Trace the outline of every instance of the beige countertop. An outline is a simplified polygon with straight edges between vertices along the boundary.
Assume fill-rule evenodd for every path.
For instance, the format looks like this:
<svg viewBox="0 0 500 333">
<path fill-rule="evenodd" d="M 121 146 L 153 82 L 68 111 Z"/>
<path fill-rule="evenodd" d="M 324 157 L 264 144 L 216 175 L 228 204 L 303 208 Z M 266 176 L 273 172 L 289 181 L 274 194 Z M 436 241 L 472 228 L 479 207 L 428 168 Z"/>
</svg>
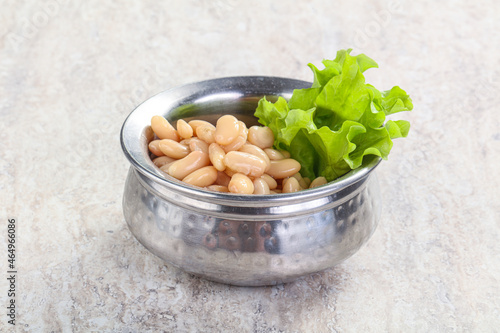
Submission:
<svg viewBox="0 0 500 333">
<path fill-rule="evenodd" d="M 4 0 L 0 14 L 0 194 L 2 226 L 0 240 L 0 276 L 7 275 L 7 218 L 16 218 L 17 255 L 17 332 L 241 332 L 462 332 L 494 332 L 500 330 L 500 112 L 500 3 L 496 1 L 307 1 L 292 5 L 287 1 L 239 2 L 235 0 L 108 3 L 58 0 L 27 2 Z M 188 275 L 160 261 L 133 238 L 124 221 L 121 202 L 128 165 L 119 145 L 119 130 L 126 116 L 141 101 L 172 86 L 211 78 L 241 75 L 270 75 L 312 80 L 307 62 L 319 63 L 324 58 L 334 58 L 336 50 L 350 47 L 375 59 L 381 68 L 367 72 L 367 80 L 385 89 L 399 85 L 412 95 L 415 110 L 404 117 L 413 123 L 409 138 L 396 141 L 391 157 L 378 168 L 384 206 L 380 225 L 367 245 L 349 259 L 334 268 L 285 285 L 259 288 L 240 288 L 210 282 Z M 2 276 L 0 286 L 1 307 L 7 306 L 7 279 Z M 0 332 L 13 330 L 2 310 Z"/>
</svg>

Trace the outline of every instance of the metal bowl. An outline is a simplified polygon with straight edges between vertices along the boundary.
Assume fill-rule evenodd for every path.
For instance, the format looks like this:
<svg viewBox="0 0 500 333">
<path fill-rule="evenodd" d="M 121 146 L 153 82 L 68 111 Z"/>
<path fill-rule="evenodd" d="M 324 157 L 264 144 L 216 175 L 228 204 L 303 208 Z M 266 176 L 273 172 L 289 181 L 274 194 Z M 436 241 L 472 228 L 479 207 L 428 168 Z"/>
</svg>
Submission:
<svg viewBox="0 0 500 333">
<path fill-rule="evenodd" d="M 230 77 L 199 82 L 171 89 L 154 96 L 137 107 L 124 122 L 121 132 L 121 142 L 124 153 L 132 165 L 126 181 L 123 199 L 124 216 L 132 233 L 147 249 L 165 261 L 187 272 L 211 280 L 234 285 L 251 286 L 271 285 L 291 281 L 301 276 L 330 268 L 351 256 L 368 240 L 376 228 L 381 212 L 379 188 L 374 170 L 380 161 L 377 157 L 365 158 L 363 166 L 324 186 L 294 193 L 269 195 L 240 195 L 212 192 L 190 186 L 164 174 L 151 161 L 147 146 L 152 137 L 150 122 L 152 115 L 162 115 L 172 122 L 178 119 L 203 119 L 213 121 L 223 114 L 232 114 L 249 125 L 257 122 L 253 115 L 259 99 L 264 96 L 273 101 L 279 96 L 289 98 L 295 88 L 311 87 L 309 82 L 277 77 Z"/>
</svg>

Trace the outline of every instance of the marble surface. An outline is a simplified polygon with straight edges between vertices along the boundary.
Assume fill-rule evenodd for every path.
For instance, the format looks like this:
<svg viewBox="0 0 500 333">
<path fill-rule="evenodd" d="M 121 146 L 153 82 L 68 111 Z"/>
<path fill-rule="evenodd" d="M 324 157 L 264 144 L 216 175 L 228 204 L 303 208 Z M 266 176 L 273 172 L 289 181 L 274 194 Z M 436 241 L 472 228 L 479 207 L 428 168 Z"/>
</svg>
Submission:
<svg viewBox="0 0 500 333">
<path fill-rule="evenodd" d="M 363 331 L 386 332 L 494 332 L 500 330 L 500 131 L 499 111 L 500 99 L 500 3 L 496 1 L 306 1 L 292 5 L 286 1 L 241 2 L 232 0 L 106 2 L 54 0 L 37 2 L 4 0 L 0 14 L 0 208 L 2 221 L 0 248 L 6 249 L 7 217 L 15 217 L 18 222 L 17 332 L 358 332 Z M 397 83 L 411 94 L 416 108 L 404 117 L 413 123 L 409 138 L 396 141 L 392 155 L 378 169 L 385 209 L 379 226 L 369 243 L 350 259 L 332 269 L 285 285 L 260 288 L 239 288 L 204 281 L 164 264 L 141 246 L 129 232 L 121 212 L 122 190 L 129 165 L 121 151 L 118 131 L 131 109 L 149 96 L 174 86 L 210 78 L 237 75 L 276 75 L 311 80 L 306 63 L 334 57 L 337 49 L 349 47 L 375 58 L 381 68 L 366 73 L 368 81 L 387 89 Z M 7 280 L 0 278 L 0 299 L 3 308 L 6 303 Z M 0 319 L 0 332 L 12 331 L 3 310 Z M 6 250 L 0 259 L 3 277 L 6 271 Z"/>
</svg>

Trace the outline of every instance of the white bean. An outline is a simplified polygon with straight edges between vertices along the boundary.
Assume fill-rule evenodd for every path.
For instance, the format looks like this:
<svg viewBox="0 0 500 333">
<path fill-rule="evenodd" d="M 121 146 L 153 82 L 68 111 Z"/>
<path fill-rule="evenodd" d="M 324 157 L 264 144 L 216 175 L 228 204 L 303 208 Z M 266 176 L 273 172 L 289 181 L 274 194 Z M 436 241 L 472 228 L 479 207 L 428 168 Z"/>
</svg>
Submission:
<svg viewBox="0 0 500 333">
<path fill-rule="evenodd" d="M 268 148 L 273 146 L 274 140 L 274 135 L 271 129 L 267 127 L 257 126 L 253 126 L 249 128 L 248 137 L 248 141 L 253 144 L 263 149 Z"/>
<path fill-rule="evenodd" d="M 182 181 L 195 186 L 204 187 L 212 185 L 216 181 L 217 177 L 217 170 L 212 166 L 206 166 L 194 171 L 185 177 Z"/>
<path fill-rule="evenodd" d="M 227 145 L 235 140 L 239 133 L 239 128 L 238 119 L 231 115 L 224 115 L 217 120 L 216 129 L 214 136 L 215 142 L 221 145 Z"/>
<path fill-rule="evenodd" d="M 280 150 L 281 154 L 286 158 L 290 158 L 291 156 L 291 155 L 288 151 L 282 150 Z"/>
<path fill-rule="evenodd" d="M 284 179 L 282 187 L 282 193 L 291 193 L 299 191 L 302 189 L 297 179 L 293 177 L 289 177 L 285 179 Z"/>
<path fill-rule="evenodd" d="M 306 177 L 303 177 L 303 179 L 306 184 L 307 185 L 303 188 L 309 188 L 309 187 L 311 183 L 311 182 L 310 178 Z"/>
<path fill-rule="evenodd" d="M 217 185 L 209 185 L 211 186 L 207 186 L 207 189 L 212 191 L 221 192 L 229 192 L 229 190 L 227 186 Z"/>
<path fill-rule="evenodd" d="M 230 182 L 228 186 L 228 188 L 231 193 L 246 194 L 252 194 L 254 191 L 254 187 L 253 183 L 250 178 L 245 175 L 240 173 L 235 173 L 232 177 Z"/>
<path fill-rule="evenodd" d="M 221 146 L 224 150 L 226 153 L 231 151 L 235 151 L 237 150 L 246 143 L 246 138 L 245 138 L 242 136 L 238 136 L 235 140 L 228 145 L 224 146 Z"/>
<path fill-rule="evenodd" d="M 284 159 L 280 160 L 271 160 L 270 166 L 266 173 L 276 179 L 282 179 L 293 175 L 300 171 L 301 166 L 300 163 L 293 159 Z"/>
<path fill-rule="evenodd" d="M 183 158 L 177 161 L 172 163 L 168 169 L 168 173 L 173 177 L 178 179 L 182 179 L 194 171 L 210 164 L 209 156 L 205 153 L 200 151 L 193 151 Z"/>
<path fill-rule="evenodd" d="M 208 143 L 197 138 L 191 138 L 189 143 L 189 147 L 191 151 L 202 151 L 206 153 L 208 153 L 208 149 L 209 147 Z"/>
<path fill-rule="evenodd" d="M 270 190 L 269 186 L 265 180 L 261 178 L 255 178 L 253 182 L 254 186 L 254 190 L 253 194 L 270 194 Z"/>
<path fill-rule="evenodd" d="M 247 153 L 236 151 L 230 151 L 225 155 L 224 160 L 224 164 L 230 169 L 243 174 L 253 177 L 260 177 L 265 171 L 267 166 L 265 161 L 258 157 L 254 155 Z"/>
<path fill-rule="evenodd" d="M 187 122 L 182 119 L 179 119 L 177 122 L 177 131 L 179 135 L 182 139 L 188 139 L 192 137 L 194 133 L 193 129 Z"/>
<path fill-rule="evenodd" d="M 198 127 L 203 126 L 207 126 L 212 127 L 215 131 L 215 126 L 209 122 L 208 121 L 200 120 L 192 120 L 187 123 L 192 127 L 193 131 L 193 133 L 196 134 L 196 131 Z"/>
<path fill-rule="evenodd" d="M 308 185 L 303 178 L 300 173 L 297 173 L 292 176 L 293 177 L 297 179 L 299 184 L 301 188 L 306 189 L 304 188 L 308 188 Z"/>
<path fill-rule="evenodd" d="M 246 143 L 248 144 L 245 144 L 241 147 L 239 149 L 240 152 L 244 152 L 249 153 L 258 157 L 265 161 L 267 166 L 265 170 L 266 172 L 270 165 L 270 160 L 267 154 L 260 148 L 254 145 L 250 144 Z"/>
<path fill-rule="evenodd" d="M 161 140 L 152 140 L 148 145 L 149 150 L 155 155 L 158 156 L 164 156 L 164 153 L 160 150 L 159 145 L 159 144 Z"/>
<path fill-rule="evenodd" d="M 177 159 L 170 158 L 172 157 L 165 156 L 161 156 L 154 159 L 153 162 L 158 168 L 160 168 L 165 165 L 169 163 L 173 162 Z"/>
<path fill-rule="evenodd" d="M 269 148 L 264 149 L 264 151 L 268 156 L 270 160 L 280 160 L 285 159 L 285 157 L 282 153 L 281 151 L 275 149 Z"/>
<path fill-rule="evenodd" d="M 318 177 L 314 179 L 309 186 L 309 188 L 312 188 L 317 187 L 323 185 L 327 183 L 327 181 L 325 177 Z"/>
<path fill-rule="evenodd" d="M 224 171 L 226 167 L 224 163 L 225 152 L 224 151 L 217 143 L 211 143 L 209 147 L 208 151 L 210 159 L 214 167 L 219 171 Z"/>
<path fill-rule="evenodd" d="M 175 141 L 179 141 L 179 136 L 177 132 L 173 126 L 163 117 L 161 116 L 153 116 L 151 120 L 151 126 L 154 132 L 157 136 L 158 138 L 163 139 L 170 139 Z"/>
<path fill-rule="evenodd" d="M 245 124 L 240 121 L 238 122 L 239 130 L 238 135 L 232 142 L 227 145 L 220 146 L 224 149 L 226 153 L 230 151 L 234 151 L 237 150 L 247 142 L 248 129 L 246 128 Z"/>
<path fill-rule="evenodd" d="M 204 141 L 208 144 L 214 143 L 215 141 L 214 135 L 216 130 L 212 127 L 207 125 L 203 125 L 198 127 L 197 126 L 196 133 L 198 137 L 198 138 Z"/>
<path fill-rule="evenodd" d="M 159 149 L 161 150 L 164 155 L 177 159 L 183 158 L 187 156 L 188 155 L 190 151 L 189 147 L 186 146 L 181 144 L 180 143 L 170 139 L 162 139 L 158 144 Z"/>
<path fill-rule="evenodd" d="M 260 177 L 263 179 L 267 182 L 268 185 L 271 190 L 276 189 L 278 185 L 276 180 L 269 175 L 268 174 L 264 174 Z"/>
</svg>

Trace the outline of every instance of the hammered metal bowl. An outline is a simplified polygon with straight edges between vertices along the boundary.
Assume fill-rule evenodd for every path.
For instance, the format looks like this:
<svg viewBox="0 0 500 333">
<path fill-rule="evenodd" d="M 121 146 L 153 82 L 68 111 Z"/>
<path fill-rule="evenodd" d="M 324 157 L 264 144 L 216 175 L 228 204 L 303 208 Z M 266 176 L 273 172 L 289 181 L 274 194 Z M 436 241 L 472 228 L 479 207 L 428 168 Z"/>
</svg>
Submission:
<svg viewBox="0 0 500 333">
<path fill-rule="evenodd" d="M 152 137 L 150 122 L 153 115 L 162 115 L 172 122 L 178 119 L 203 119 L 213 122 L 221 115 L 231 113 L 248 125 L 257 124 L 253 114 L 259 99 L 264 96 L 269 100 L 276 100 L 279 95 L 289 99 L 294 89 L 310 87 L 310 83 L 291 79 L 274 77 L 230 77 L 199 82 L 167 90 L 149 99 L 135 109 L 124 122 L 121 132 L 122 148 L 131 165 L 126 182 L 123 199 L 124 216 L 131 232 L 147 249 L 165 261 L 187 272 L 213 281 L 242 286 L 272 285 L 291 281 L 301 276 L 330 268 L 354 254 L 372 235 L 380 218 L 381 207 L 378 183 L 374 170 L 380 161 L 379 157 L 365 158 L 363 166 L 324 186 L 288 194 L 266 195 L 240 195 L 212 192 L 190 186 L 164 174 L 151 162 L 147 146 Z"/>
</svg>

